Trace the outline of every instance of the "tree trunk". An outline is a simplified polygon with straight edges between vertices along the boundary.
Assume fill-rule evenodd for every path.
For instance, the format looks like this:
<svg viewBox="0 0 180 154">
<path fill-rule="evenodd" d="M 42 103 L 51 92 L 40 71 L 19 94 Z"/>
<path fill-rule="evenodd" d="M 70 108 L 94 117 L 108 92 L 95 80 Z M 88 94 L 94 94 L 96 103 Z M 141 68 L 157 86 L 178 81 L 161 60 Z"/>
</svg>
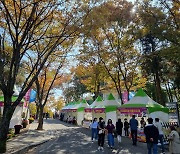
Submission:
<svg viewBox="0 0 180 154">
<path fill-rule="evenodd" d="M 39 107 L 39 122 L 38 120 L 39 123 L 37 129 L 38 130 L 43 130 L 43 112 L 44 106 L 42 105 L 40 106 Z"/>
<path fill-rule="evenodd" d="M 39 117 L 39 105 L 36 105 L 36 111 L 37 109 L 36 114 L 36 119 L 40 118 Z"/>
<path fill-rule="evenodd" d="M 155 74 L 156 84 L 156 91 L 158 100 L 158 104 L 159 103 L 164 106 L 165 106 L 165 103 L 162 98 L 161 85 L 158 71 L 157 70 Z"/>
<path fill-rule="evenodd" d="M 98 82 L 95 88 L 95 90 L 93 99 L 95 102 L 95 99 L 99 96 L 100 92 L 100 83 Z"/>
<path fill-rule="evenodd" d="M 3 116 L 0 123 L 0 153 L 4 153 L 6 152 L 6 148 L 7 134 L 8 134 L 10 121 L 14 112 L 15 108 L 15 106 L 12 106 L 6 105 L 6 102 L 4 108 L 3 112 Z M 8 102 L 7 104 L 9 104 Z"/>
</svg>

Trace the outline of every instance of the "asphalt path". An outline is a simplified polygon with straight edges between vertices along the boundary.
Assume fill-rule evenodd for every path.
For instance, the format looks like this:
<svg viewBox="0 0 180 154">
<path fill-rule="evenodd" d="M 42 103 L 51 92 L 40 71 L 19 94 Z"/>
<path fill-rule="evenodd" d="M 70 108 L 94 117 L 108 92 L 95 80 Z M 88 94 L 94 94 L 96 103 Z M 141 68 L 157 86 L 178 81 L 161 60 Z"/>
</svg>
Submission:
<svg viewBox="0 0 180 154">
<path fill-rule="evenodd" d="M 111 150 L 112 149 L 108 148 L 107 141 L 107 136 L 105 139 L 104 151 L 98 151 L 98 148 L 97 141 L 92 142 L 91 139 L 91 131 L 88 129 L 75 126 L 71 125 L 61 122 L 58 120 L 47 120 L 44 122 L 49 124 L 49 126 L 53 127 L 52 131 L 49 132 L 53 133 L 56 137 L 56 138 L 47 142 L 44 144 L 29 150 L 29 151 L 25 153 L 30 154 L 101 154 L 101 153 L 105 154 L 109 154 L 113 153 L 118 154 L 146 154 L 147 152 L 146 144 L 144 143 L 138 142 L 136 147 L 132 145 L 132 141 L 128 138 L 122 137 L 122 143 L 117 144 L 117 140 L 115 137 L 115 149 Z"/>
</svg>

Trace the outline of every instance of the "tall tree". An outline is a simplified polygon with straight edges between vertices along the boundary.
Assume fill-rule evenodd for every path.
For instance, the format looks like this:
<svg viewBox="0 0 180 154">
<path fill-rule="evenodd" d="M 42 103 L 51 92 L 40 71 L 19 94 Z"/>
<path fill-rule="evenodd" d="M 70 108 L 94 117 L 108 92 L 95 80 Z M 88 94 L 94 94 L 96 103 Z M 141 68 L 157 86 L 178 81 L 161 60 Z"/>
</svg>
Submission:
<svg viewBox="0 0 180 154">
<path fill-rule="evenodd" d="M 81 2 L 78 6 L 78 2 L 73 1 L 73 5 L 70 1 L 60 1 L 52 0 L 42 1 L 38 0 L 34 1 L 12 0 L 1 0 L 0 3 L 1 14 L 0 23 L 1 32 L 0 47 L 0 89 L 2 90 L 4 97 L 4 106 L 3 115 L 2 119 L 0 123 L 0 153 L 5 152 L 6 150 L 6 142 L 9 125 L 11 118 L 16 107 L 33 83 L 37 78 L 48 58 L 60 44 L 62 44 L 65 40 L 70 39 L 75 35 L 77 35 L 77 31 L 81 26 L 81 19 L 84 18 L 84 14 L 87 7 L 82 6 Z M 16 101 L 12 103 L 11 99 L 14 93 L 14 86 L 17 82 L 17 77 L 22 67 L 22 61 L 26 60 L 25 56 L 28 54 L 32 56 L 32 57 L 36 57 L 37 55 L 34 51 L 35 45 L 38 43 L 44 46 L 44 50 L 40 53 L 38 58 L 36 60 L 34 67 L 30 73 L 26 74 L 26 78 L 20 88 L 21 88 L 19 95 Z M 41 65 L 38 64 L 41 59 Z"/>
<path fill-rule="evenodd" d="M 136 39 L 137 24 L 135 24 L 137 16 L 133 12 L 133 4 L 124 0 L 122 1 L 115 1 L 111 0 L 102 4 L 93 10 L 94 11 L 90 19 L 87 19 L 91 21 L 92 25 L 86 25 L 88 26 L 92 26 L 92 30 L 90 34 L 87 35 L 87 47 L 83 50 L 86 51 L 86 48 L 93 46 L 93 52 L 98 55 L 107 73 L 113 82 L 119 96 L 122 102 L 122 93 L 125 89 L 128 93 L 137 83 L 135 83 L 140 73 L 138 66 L 140 55 L 134 46 Z M 87 52 L 87 54 L 93 54 L 88 52 Z M 92 22 L 96 20 L 98 22 Z"/>
<path fill-rule="evenodd" d="M 166 89 L 171 101 L 172 100 L 171 91 L 171 87 L 169 90 L 169 83 L 174 83 L 172 75 L 172 70 L 174 70 L 174 75 L 179 66 L 179 53 L 178 55 L 180 38 L 179 35 L 179 19 L 180 14 L 179 9 L 180 4 L 177 0 L 173 1 L 168 0 L 166 1 L 162 0 L 158 1 L 153 1 L 147 0 L 149 1 L 145 1 L 139 2 L 139 5 L 137 6 L 138 14 L 140 20 L 139 24 L 142 32 L 143 39 L 141 39 L 144 47 L 144 53 L 145 53 L 143 58 L 145 63 L 145 69 L 150 76 L 154 78 L 156 89 L 157 101 L 164 105 L 165 102 L 163 101 L 161 89 L 161 84 L 165 84 Z M 173 87 L 178 87 L 177 85 Z"/>
</svg>

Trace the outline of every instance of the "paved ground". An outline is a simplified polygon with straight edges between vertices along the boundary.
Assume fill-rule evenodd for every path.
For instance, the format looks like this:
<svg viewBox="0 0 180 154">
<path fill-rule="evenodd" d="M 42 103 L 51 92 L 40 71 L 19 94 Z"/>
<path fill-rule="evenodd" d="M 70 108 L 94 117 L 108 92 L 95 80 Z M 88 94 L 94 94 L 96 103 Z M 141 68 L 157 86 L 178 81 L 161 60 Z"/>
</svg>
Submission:
<svg viewBox="0 0 180 154">
<path fill-rule="evenodd" d="M 22 149 L 31 145 L 34 145 L 38 143 L 44 142 L 55 137 L 56 132 L 56 128 L 55 126 L 59 121 L 48 120 L 48 122 L 47 123 L 45 119 L 44 122 L 44 129 L 45 130 L 41 131 L 36 130 L 36 129 L 38 125 L 37 121 L 29 125 L 29 130 L 27 132 L 20 134 L 14 138 L 8 140 L 7 145 L 7 154 L 16 152 L 17 151 Z M 50 124 L 52 121 L 54 124 L 52 127 Z M 62 126 L 61 125 L 61 129 L 67 128 Z"/>
<path fill-rule="evenodd" d="M 90 130 L 83 128 L 79 127 L 75 127 L 71 125 L 61 122 L 58 120 L 45 120 L 45 124 L 44 127 L 47 131 L 48 130 L 44 136 L 49 135 L 55 137 L 54 139 L 28 151 L 24 152 L 24 153 L 33 154 L 81 154 L 97 154 L 102 153 L 109 154 L 113 153 L 122 154 L 146 154 L 147 152 L 145 143 L 141 143 L 139 142 L 136 147 L 132 145 L 131 139 L 123 137 L 122 139 L 122 143 L 118 145 L 116 138 L 115 141 L 115 148 L 116 149 L 112 150 L 107 147 L 107 139 L 104 148 L 104 152 L 100 151 L 97 150 L 98 146 L 96 140 L 93 144 L 90 137 L 91 133 Z M 49 127 L 49 129 L 47 128 L 45 127 Z M 33 139 L 36 140 L 36 138 Z"/>
</svg>

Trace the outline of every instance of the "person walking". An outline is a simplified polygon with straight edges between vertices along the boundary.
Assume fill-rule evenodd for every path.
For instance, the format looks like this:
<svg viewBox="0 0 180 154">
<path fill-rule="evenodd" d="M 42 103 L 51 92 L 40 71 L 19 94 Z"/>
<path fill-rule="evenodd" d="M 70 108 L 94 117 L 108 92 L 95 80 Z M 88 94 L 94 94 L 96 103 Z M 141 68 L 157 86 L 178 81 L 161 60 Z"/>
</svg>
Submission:
<svg viewBox="0 0 180 154">
<path fill-rule="evenodd" d="M 134 114 L 130 120 L 129 125 L 130 123 L 131 135 L 133 143 L 133 145 L 137 145 L 137 134 L 138 122 L 135 118 L 135 116 Z"/>
<path fill-rule="evenodd" d="M 92 134 L 91 138 L 92 142 L 95 140 L 97 140 L 98 130 L 98 125 L 97 118 L 94 118 L 93 122 L 92 122 L 90 127 L 91 129 Z"/>
<path fill-rule="evenodd" d="M 171 133 L 169 135 L 169 150 L 170 154 L 180 154 L 180 140 L 179 135 L 174 126 L 170 126 Z"/>
<path fill-rule="evenodd" d="M 122 124 L 121 119 L 117 119 L 119 120 L 116 122 L 116 129 L 117 135 L 118 143 L 121 143 L 121 138 L 122 134 L 123 122 Z"/>
<path fill-rule="evenodd" d="M 104 143 L 105 133 L 105 123 L 102 117 L 99 118 L 98 127 L 98 150 L 103 150 Z"/>
<path fill-rule="evenodd" d="M 158 128 L 159 134 L 158 140 L 160 141 L 161 145 L 161 149 L 163 154 L 165 153 L 163 139 L 164 141 L 164 133 L 163 132 L 161 123 L 159 122 L 159 118 L 155 118 L 155 122 L 154 125 Z"/>
<path fill-rule="evenodd" d="M 126 118 L 124 120 L 124 126 L 125 136 L 128 137 L 129 135 L 129 124 Z"/>
<path fill-rule="evenodd" d="M 116 127 L 112 124 L 112 120 L 110 119 L 108 119 L 108 122 L 106 128 L 108 132 L 108 137 L 107 135 L 108 139 L 108 144 L 111 149 L 113 149 L 114 145 L 114 139 L 113 132 L 115 128 Z"/>
<path fill-rule="evenodd" d="M 152 118 L 148 118 L 148 125 L 146 125 L 145 129 L 144 127 L 144 131 L 146 138 L 147 147 L 148 151 L 148 154 L 152 154 L 152 150 L 153 150 L 153 154 L 157 154 L 158 149 L 157 148 L 158 140 L 159 136 L 159 132 L 156 126 L 153 125 L 153 120 Z"/>
</svg>

